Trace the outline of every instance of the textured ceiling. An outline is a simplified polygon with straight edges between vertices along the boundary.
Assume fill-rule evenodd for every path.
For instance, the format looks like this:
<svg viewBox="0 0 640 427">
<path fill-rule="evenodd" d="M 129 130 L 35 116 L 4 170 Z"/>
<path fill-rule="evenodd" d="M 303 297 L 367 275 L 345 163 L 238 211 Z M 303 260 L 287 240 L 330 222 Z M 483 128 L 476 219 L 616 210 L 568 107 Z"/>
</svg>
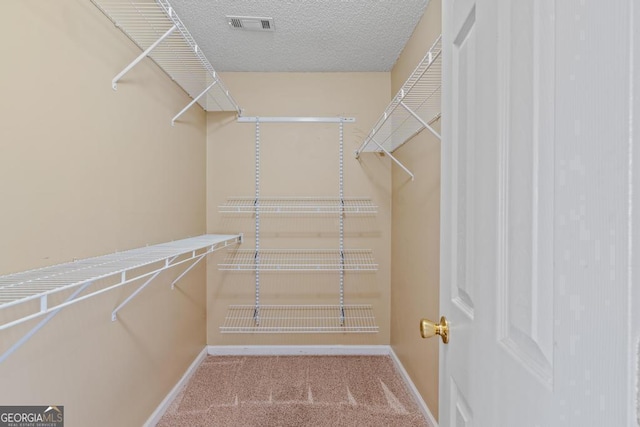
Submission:
<svg viewBox="0 0 640 427">
<path fill-rule="evenodd" d="M 429 0 L 180 0 L 169 0 L 177 13 L 215 69 L 219 71 L 294 72 L 386 71 L 391 69 L 423 13 Z M 231 28 L 226 21 L 225 15 L 268 17 L 274 18 L 275 32 L 244 31 Z"/>
</svg>

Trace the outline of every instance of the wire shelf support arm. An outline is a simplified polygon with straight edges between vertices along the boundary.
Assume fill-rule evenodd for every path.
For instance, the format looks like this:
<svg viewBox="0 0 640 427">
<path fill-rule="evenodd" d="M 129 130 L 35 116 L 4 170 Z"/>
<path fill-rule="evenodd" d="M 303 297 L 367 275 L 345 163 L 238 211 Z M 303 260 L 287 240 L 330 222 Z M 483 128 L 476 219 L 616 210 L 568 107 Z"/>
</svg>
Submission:
<svg viewBox="0 0 640 427">
<path fill-rule="evenodd" d="M 117 91 L 117 84 L 120 79 L 128 72 L 132 69 L 141 61 L 146 57 L 162 42 L 174 32 L 178 28 L 175 24 L 157 40 L 150 46 L 146 49 L 136 58 L 119 73 L 112 79 L 112 88 Z"/>
</svg>

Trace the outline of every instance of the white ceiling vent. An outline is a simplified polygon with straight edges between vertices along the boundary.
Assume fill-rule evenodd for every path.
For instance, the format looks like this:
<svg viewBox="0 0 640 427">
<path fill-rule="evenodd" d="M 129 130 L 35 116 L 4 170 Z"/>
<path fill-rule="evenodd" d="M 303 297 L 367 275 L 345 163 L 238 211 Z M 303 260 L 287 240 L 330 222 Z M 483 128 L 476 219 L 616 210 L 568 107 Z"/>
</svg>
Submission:
<svg viewBox="0 0 640 427">
<path fill-rule="evenodd" d="M 255 31 L 274 31 L 275 27 L 273 18 L 267 17 L 257 17 L 235 16 L 226 16 L 229 26 L 235 29 Z"/>
</svg>

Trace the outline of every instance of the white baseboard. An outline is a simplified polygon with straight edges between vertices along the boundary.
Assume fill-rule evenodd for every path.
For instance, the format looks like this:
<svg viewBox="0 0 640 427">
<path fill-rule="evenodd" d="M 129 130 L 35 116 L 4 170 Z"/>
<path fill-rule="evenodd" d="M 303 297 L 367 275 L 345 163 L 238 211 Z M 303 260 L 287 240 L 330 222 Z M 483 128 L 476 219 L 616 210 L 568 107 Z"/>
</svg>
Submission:
<svg viewBox="0 0 640 427">
<path fill-rule="evenodd" d="M 197 369 L 207 356 L 207 347 L 205 347 L 194 360 L 182 377 L 147 420 L 144 426 L 147 427 L 153 427 L 158 423 L 168 408 L 181 390 L 186 384 Z"/>
<path fill-rule="evenodd" d="M 250 356 L 257 356 L 272 355 L 276 356 L 295 355 L 389 355 L 390 347 L 385 345 L 309 345 L 297 346 L 277 345 L 273 346 L 261 345 L 249 345 L 247 346 L 208 346 L 208 354 L 220 356 L 235 356 L 239 355 Z"/>
<path fill-rule="evenodd" d="M 389 353 L 388 353 L 409 389 L 418 403 L 421 411 L 432 427 L 438 427 L 438 423 L 428 407 L 424 401 L 421 395 L 405 369 L 396 354 L 390 346 L 389 349 Z"/>
</svg>

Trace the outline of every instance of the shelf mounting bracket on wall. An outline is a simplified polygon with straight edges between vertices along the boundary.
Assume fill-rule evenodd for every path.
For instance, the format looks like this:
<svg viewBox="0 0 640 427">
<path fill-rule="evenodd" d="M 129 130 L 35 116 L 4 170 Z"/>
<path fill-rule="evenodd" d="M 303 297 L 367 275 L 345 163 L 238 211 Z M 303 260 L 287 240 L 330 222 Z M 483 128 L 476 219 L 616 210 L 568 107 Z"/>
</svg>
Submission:
<svg viewBox="0 0 640 427">
<path fill-rule="evenodd" d="M 436 137 L 441 140 L 441 135 L 430 126 L 430 124 L 425 121 L 410 108 L 403 102 L 401 100 L 400 105 L 403 107 L 417 120 L 421 123 L 423 127 L 430 131 Z"/>
<path fill-rule="evenodd" d="M 171 123 L 172 126 L 175 126 L 175 122 L 179 117 L 196 103 L 203 96 L 218 82 L 216 81 L 215 81 L 209 85 L 206 89 L 197 96 L 175 116 L 172 118 Z"/>
<path fill-rule="evenodd" d="M 385 154 L 402 169 L 409 175 L 410 175 L 412 181 L 415 179 L 414 174 L 407 168 L 394 156 L 388 151 L 372 137 L 369 139 L 377 146 L 378 146 L 381 151 Z M 358 158 L 358 156 L 355 157 Z"/>
<path fill-rule="evenodd" d="M 57 308 L 52 311 L 33 328 L 28 332 L 19 340 L 15 343 L 0 356 L 0 364 L 3 362 L 12 354 L 55 317 L 63 308 Z M 74 300 L 88 287 L 94 283 L 90 281 L 77 288 L 64 302 L 68 303 Z M 41 298 L 41 309 L 46 309 L 46 306 L 43 306 L 43 301 L 47 300 L 46 295 Z"/>
<path fill-rule="evenodd" d="M 166 259 L 164 268 L 157 271 L 153 274 L 151 276 L 149 279 L 131 294 L 117 307 L 112 311 L 111 320 L 116 322 L 117 318 L 117 312 L 125 306 L 152 282 L 165 269 L 170 267 L 173 262 L 178 257 L 176 256 L 169 259 Z"/>
<path fill-rule="evenodd" d="M 117 91 L 117 84 L 120 79 L 143 59 L 149 55 L 158 45 L 168 37 L 177 29 L 177 25 L 174 24 L 169 30 L 165 32 L 162 36 L 146 49 L 135 59 L 117 75 L 113 78 L 112 83 L 112 88 Z"/>
<path fill-rule="evenodd" d="M 203 254 L 198 257 L 196 261 L 194 262 L 182 273 L 172 282 L 171 287 L 172 290 L 175 290 L 175 286 L 177 282 L 178 282 L 196 266 L 201 260 L 205 258 L 206 254 Z M 195 253 L 193 253 L 194 258 L 195 257 Z"/>
</svg>

